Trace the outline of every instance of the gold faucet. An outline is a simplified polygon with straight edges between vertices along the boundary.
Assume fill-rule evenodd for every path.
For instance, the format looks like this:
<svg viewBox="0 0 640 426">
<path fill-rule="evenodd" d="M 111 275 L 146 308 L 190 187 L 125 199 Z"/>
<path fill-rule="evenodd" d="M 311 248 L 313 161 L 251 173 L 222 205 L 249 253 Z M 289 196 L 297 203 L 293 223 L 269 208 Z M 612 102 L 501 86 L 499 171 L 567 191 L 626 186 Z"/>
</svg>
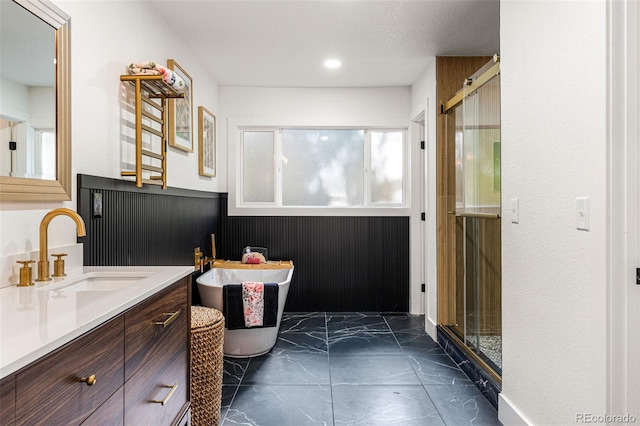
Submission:
<svg viewBox="0 0 640 426">
<path fill-rule="evenodd" d="M 204 270 L 204 266 L 208 263 L 210 268 L 216 259 L 215 258 L 215 248 L 214 251 L 214 255 L 211 257 L 205 256 L 201 251 L 199 246 L 194 249 L 194 267 L 197 272 L 198 269 L 201 274 Z M 213 233 L 212 236 L 213 239 Z"/>
<path fill-rule="evenodd" d="M 40 242 L 40 259 L 38 263 L 38 278 L 35 280 L 39 282 L 52 280 L 49 274 L 48 247 L 48 225 L 54 217 L 61 215 L 66 215 L 75 221 L 77 228 L 77 236 L 81 237 L 86 235 L 85 225 L 83 219 L 75 212 L 66 208 L 58 208 L 50 211 L 44 216 L 40 224 L 39 234 Z"/>
<path fill-rule="evenodd" d="M 194 250 L 194 270 L 199 270 L 202 274 L 203 270 L 203 254 L 200 249 L 200 247 L 196 247 Z"/>
</svg>

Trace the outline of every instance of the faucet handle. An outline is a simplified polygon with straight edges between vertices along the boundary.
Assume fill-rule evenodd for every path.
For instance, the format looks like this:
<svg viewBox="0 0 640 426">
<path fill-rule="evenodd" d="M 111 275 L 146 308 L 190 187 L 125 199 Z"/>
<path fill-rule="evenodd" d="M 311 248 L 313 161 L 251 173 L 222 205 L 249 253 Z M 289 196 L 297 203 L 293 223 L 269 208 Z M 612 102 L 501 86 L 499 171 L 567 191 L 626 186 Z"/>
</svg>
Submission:
<svg viewBox="0 0 640 426">
<path fill-rule="evenodd" d="M 32 270 L 30 264 L 36 262 L 33 260 L 27 260 L 25 261 L 17 261 L 17 263 L 24 265 L 20 269 L 20 280 L 17 286 L 21 287 L 25 287 L 34 285 L 32 278 Z"/>
<path fill-rule="evenodd" d="M 200 247 L 196 247 L 194 250 L 194 266 L 195 270 L 199 270 L 202 274 L 203 270 L 203 254 L 200 250 Z"/>
<path fill-rule="evenodd" d="M 202 261 L 202 265 L 207 264 L 208 264 L 210 268 L 211 268 L 216 260 L 216 258 L 212 256 L 212 257 L 205 256 Z"/>
<path fill-rule="evenodd" d="M 66 276 L 65 269 L 65 265 L 64 261 L 61 257 L 67 256 L 67 253 L 62 253 L 58 254 L 53 254 L 51 255 L 57 258 L 54 262 L 54 272 L 52 276 L 55 277 L 61 277 Z"/>
</svg>

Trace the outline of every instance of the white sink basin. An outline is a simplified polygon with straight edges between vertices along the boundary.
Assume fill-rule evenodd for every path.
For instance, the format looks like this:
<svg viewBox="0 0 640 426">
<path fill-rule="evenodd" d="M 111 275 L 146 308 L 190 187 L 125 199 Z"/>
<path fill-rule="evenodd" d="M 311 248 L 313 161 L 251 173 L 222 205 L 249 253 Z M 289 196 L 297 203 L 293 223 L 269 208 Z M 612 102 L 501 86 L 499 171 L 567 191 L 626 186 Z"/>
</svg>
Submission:
<svg viewBox="0 0 640 426">
<path fill-rule="evenodd" d="M 153 272 L 141 271 L 124 271 L 122 272 L 90 272 L 77 276 L 63 279 L 63 280 L 44 285 L 37 290 L 39 291 L 67 291 L 71 292 L 90 291 L 120 291 L 153 274 Z"/>
</svg>

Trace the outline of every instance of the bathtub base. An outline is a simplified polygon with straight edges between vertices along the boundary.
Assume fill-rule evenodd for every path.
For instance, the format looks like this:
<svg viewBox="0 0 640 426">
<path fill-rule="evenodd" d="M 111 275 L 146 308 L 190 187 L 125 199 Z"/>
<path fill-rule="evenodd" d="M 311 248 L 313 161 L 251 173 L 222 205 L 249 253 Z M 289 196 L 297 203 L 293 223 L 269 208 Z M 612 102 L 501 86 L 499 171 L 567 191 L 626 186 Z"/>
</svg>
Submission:
<svg viewBox="0 0 640 426">
<path fill-rule="evenodd" d="M 277 327 L 250 329 L 241 329 L 231 330 L 225 329 L 224 344 L 223 352 L 225 357 L 238 358 L 245 358 L 263 355 L 269 352 L 276 344 L 279 327 L 279 320 Z"/>
<path fill-rule="evenodd" d="M 264 355 L 270 352 L 270 350 L 267 351 L 250 355 L 236 355 L 232 354 L 224 353 L 224 357 L 227 358 L 244 359 Z"/>
</svg>

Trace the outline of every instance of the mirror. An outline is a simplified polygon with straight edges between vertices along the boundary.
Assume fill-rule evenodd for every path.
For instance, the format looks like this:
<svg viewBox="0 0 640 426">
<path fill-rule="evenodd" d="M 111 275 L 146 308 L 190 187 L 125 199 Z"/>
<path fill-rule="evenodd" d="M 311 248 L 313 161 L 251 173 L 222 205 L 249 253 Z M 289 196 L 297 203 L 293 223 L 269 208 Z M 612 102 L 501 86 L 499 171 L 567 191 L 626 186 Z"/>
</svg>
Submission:
<svg viewBox="0 0 640 426">
<path fill-rule="evenodd" d="M 71 121 L 70 98 L 70 39 L 69 28 L 70 18 L 48 0 L 0 0 L 0 44 L 0 90 L 2 94 L 0 101 L 0 195 L 1 201 L 62 201 L 71 199 Z"/>
</svg>

